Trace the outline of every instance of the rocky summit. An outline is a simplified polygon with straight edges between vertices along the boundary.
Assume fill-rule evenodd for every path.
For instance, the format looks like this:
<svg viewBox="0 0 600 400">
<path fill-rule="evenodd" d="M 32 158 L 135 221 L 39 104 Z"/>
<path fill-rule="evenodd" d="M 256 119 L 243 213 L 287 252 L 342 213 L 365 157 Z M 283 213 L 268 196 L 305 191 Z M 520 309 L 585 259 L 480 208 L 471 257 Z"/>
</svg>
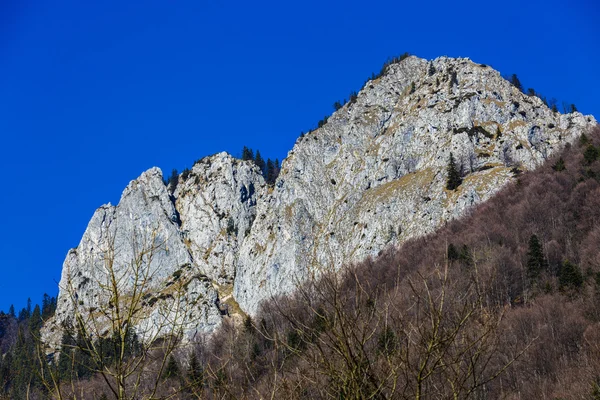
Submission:
<svg viewBox="0 0 600 400">
<path fill-rule="evenodd" d="M 199 160 L 188 173 L 180 176 L 176 189 L 165 187 L 160 169 L 151 168 L 127 186 L 117 206 L 104 205 L 95 212 L 78 247 L 69 251 L 64 262 L 56 315 L 44 326 L 43 337 L 51 348 L 58 348 L 63 324 L 72 322 L 78 309 L 90 315 L 114 301 L 105 291 L 112 271 L 124 272 L 114 285 L 126 296 L 140 286 L 144 291 L 136 326 L 141 337 L 148 339 L 168 332 L 172 321 L 183 321 L 186 337 L 212 332 L 224 318 L 256 313 L 262 300 L 274 295 L 291 292 L 303 280 L 324 269 L 338 269 L 343 265 L 376 255 L 384 248 L 432 232 L 449 220 L 465 214 L 472 206 L 488 199 L 523 170 L 532 169 L 565 144 L 573 141 L 597 123 L 593 117 L 578 113 L 562 114 L 550 110 L 538 97 L 525 95 L 489 66 L 462 59 L 443 57 L 430 61 L 411 56 L 388 66 L 382 75 L 367 82 L 357 96 L 334 113 L 322 127 L 300 137 L 284 161 L 275 185 L 267 185 L 256 165 L 221 153 Z M 446 190 L 447 167 L 451 152 L 462 170 L 463 182 L 456 190 Z M 175 282 L 185 282 L 177 296 L 172 293 Z M 140 277 L 129 272 L 142 266 L 146 274 Z"/>
</svg>

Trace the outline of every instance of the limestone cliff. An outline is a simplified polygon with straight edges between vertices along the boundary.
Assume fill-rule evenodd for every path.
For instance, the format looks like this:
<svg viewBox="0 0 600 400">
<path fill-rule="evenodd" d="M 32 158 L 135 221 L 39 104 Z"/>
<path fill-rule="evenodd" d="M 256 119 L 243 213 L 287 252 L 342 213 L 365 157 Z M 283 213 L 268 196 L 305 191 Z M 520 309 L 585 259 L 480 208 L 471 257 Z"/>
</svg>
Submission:
<svg viewBox="0 0 600 400">
<path fill-rule="evenodd" d="M 282 164 L 282 170 L 273 188 L 267 185 L 256 166 L 223 153 L 199 160 L 171 196 L 162 182 L 160 170 L 152 168 L 128 186 L 117 207 L 104 206 L 96 211 L 77 249 L 70 250 L 64 263 L 56 318 L 44 328 L 47 342 L 57 344 L 60 324 L 72 318 L 74 301 L 85 307 L 101 302 L 93 283 L 101 280 L 105 250 L 115 248 L 114 265 L 125 265 L 135 258 L 135 248 L 150 235 L 162 245 L 150 261 L 154 265 L 150 297 L 155 300 L 147 303 L 147 319 L 138 321 L 141 332 L 150 329 L 147 320 L 162 318 L 154 311 L 169 299 L 163 295 L 175 278 L 196 283 L 188 285 L 185 300 L 194 304 L 193 323 L 186 328 L 187 335 L 212 332 L 225 314 L 256 313 L 261 300 L 275 294 L 289 292 L 312 271 L 340 266 L 376 254 L 386 246 L 431 232 L 446 221 L 464 214 L 472 205 L 488 199 L 522 170 L 533 168 L 562 146 L 596 123 L 595 118 L 577 113 L 563 115 L 551 111 L 539 98 L 521 93 L 492 68 L 464 59 L 441 58 L 431 61 L 411 56 L 388 67 L 384 75 L 367 82 L 356 98 L 334 113 L 324 126 L 300 138 Z M 464 181 L 456 191 L 445 190 L 446 167 L 451 151 L 462 167 Z"/>
</svg>

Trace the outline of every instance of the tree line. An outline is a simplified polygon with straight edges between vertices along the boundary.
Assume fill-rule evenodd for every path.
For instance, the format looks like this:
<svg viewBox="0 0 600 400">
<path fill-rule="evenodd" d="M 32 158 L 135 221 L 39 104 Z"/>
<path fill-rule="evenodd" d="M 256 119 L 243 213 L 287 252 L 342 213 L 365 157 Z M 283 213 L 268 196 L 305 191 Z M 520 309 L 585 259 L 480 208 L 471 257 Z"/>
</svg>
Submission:
<svg viewBox="0 0 600 400">
<path fill-rule="evenodd" d="M 260 170 L 266 182 L 270 185 L 274 184 L 279 174 L 281 169 L 280 164 L 278 159 L 273 160 L 269 158 L 265 161 L 261 155 L 259 150 L 256 150 L 256 154 L 251 148 L 244 146 L 242 150 L 241 159 L 245 161 L 252 161 Z"/>
<path fill-rule="evenodd" d="M 554 112 L 558 112 L 557 99 L 554 98 L 548 99 L 543 95 L 532 88 L 525 89 L 518 77 L 517 74 L 511 74 L 505 77 L 511 84 L 521 92 L 529 96 L 536 96 L 542 100 L 542 102 Z M 562 101 L 562 107 L 563 113 L 571 113 L 579 111 L 575 105 L 575 104 Z"/>
<path fill-rule="evenodd" d="M 44 293 L 41 306 L 37 303 L 32 307 L 32 299 L 27 299 L 27 306 L 21 309 L 17 316 L 14 306 L 11 305 L 8 312 L 0 312 L 0 398 L 7 399 L 26 399 L 28 394 L 43 387 L 38 360 L 40 341 L 40 330 L 43 323 L 53 316 L 56 309 L 56 298 Z"/>
<path fill-rule="evenodd" d="M 194 399 L 327 398 L 427 399 L 432 398 L 600 398 L 600 261 L 598 254 L 600 207 L 600 128 L 553 157 L 537 170 L 521 174 L 516 182 L 460 220 L 452 221 L 435 233 L 383 251 L 379 256 L 349 266 L 322 266 L 319 273 L 299 286 L 294 294 L 269 299 L 255 316 L 243 316 L 240 324 L 227 317 L 211 338 L 200 337 L 168 355 L 163 369 L 147 362 L 137 398 L 150 398 L 149 388 L 158 381 L 160 389 L 152 398 Z M 88 376 L 77 376 L 72 385 L 81 390 L 77 398 L 94 398 L 104 387 L 98 371 Z M 156 359 L 165 359 L 148 349 L 128 351 L 133 360 L 147 350 Z M 135 385 L 130 379 L 123 384 L 128 391 Z M 107 398 L 126 398 L 105 391 Z M 107 365 L 115 361 L 107 356 Z"/>
<path fill-rule="evenodd" d="M 278 159 L 273 160 L 269 158 L 265 160 L 257 149 L 255 154 L 251 148 L 244 146 L 242 150 L 241 159 L 245 161 L 251 161 L 258 166 L 261 173 L 269 185 L 273 185 L 277 178 L 281 169 L 280 163 Z M 167 177 L 163 177 L 163 182 L 168 189 L 170 193 L 174 193 L 177 187 L 180 177 L 184 182 L 189 176 L 192 170 L 186 168 L 179 173 L 177 169 L 172 169 L 171 174 Z"/>
</svg>

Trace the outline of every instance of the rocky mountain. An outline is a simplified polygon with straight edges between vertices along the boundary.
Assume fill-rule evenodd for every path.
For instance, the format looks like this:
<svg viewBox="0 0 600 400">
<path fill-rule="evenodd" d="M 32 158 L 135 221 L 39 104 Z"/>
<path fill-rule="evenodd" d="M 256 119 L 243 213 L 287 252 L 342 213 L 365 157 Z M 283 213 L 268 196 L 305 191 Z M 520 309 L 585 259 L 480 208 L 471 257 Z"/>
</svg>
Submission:
<svg viewBox="0 0 600 400">
<path fill-rule="evenodd" d="M 146 339 L 169 329 L 166 321 L 186 320 L 185 334 L 211 333 L 226 315 L 256 314 L 261 301 L 275 294 L 290 292 L 301 281 L 324 269 L 333 268 L 377 254 L 384 248 L 433 231 L 447 221 L 465 214 L 471 206 L 486 200 L 515 177 L 522 170 L 534 168 L 559 148 L 596 124 L 595 118 L 576 112 L 564 115 L 550 110 L 538 97 L 525 95 L 489 67 L 466 59 L 440 58 L 430 61 L 411 56 L 388 66 L 384 74 L 367 82 L 356 98 L 337 110 L 322 127 L 300 137 L 284 162 L 275 186 L 267 185 L 255 164 L 221 153 L 199 160 L 180 181 L 171 195 L 165 186 L 159 169 L 153 167 L 127 186 L 117 206 L 104 205 L 95 212 L 78 247 L 69 251 L 64 263 L 56 316 L 44 327 L 44 338 L 51 347 L 60 343 L 61 325 L 72 320 L 77 308 L 90 314 L 113 300 L 101 294 L 112 270 L 122 273 L 116 285 L 126 294 L 139 285 L 139 278 L 128 271 L 145 266 L 143 315 L 136 321 L 139 334 Z M 446 190 L 446 169 L 451 152 L 462 168 L 463 182 L 456 190 Z M 174 281 L 185 282 L 182 296 L 173 296 Z M 172 314 L 180 303 L 189 306 L 184 313 Z"/>
</svg>

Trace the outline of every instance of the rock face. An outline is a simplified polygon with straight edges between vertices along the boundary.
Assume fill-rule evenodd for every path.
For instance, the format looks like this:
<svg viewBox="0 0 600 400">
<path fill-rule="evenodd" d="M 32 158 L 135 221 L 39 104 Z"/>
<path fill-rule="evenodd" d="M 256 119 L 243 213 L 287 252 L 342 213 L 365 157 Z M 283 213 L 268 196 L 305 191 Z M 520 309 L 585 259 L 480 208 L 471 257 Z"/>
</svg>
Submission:
<svg viewBox="0 0 600 400">
<path fill-rule="evenodd" d="M 194 323 L 185 328 L 188 335 L 211 332 L 220 323 L 225 307 L 230 315 L 257 312 L 260 302 L 274 294 L 287 293 L 310 274 L 324 268 L 339 268 L 342 264 L 356 261 L 411 238 L 429 233 L 448 220 L 464 214 L 471 206 L 489 198 L 522 170 L 533 168 L 566 143 L 575 140 L 581 133 L 597 123 L 593 117 L 575 113 L 564 115 L 550 111 L 538 97 L 524 95 L 489 67 L 464 59 L 439 58 L 432 61 L 411 57 L 389 66 L 383 75 L 366 83 L 356 99 L 335 112 L 324 126 L 299 139 L 282 164 L 282 170 L 274 186 L 268 186 L 255 165 L 221 153 L 198 161 L 187 176 L 182 176 L 172 197 L 164 186 L 160 170 L 152 168 L 127 187 L 118 206 L 104 206 L 96 211 L 77 249 L 69 251 L 64 264 L 56 318 L 44 328 L 48 343 L 57 343 L 58 325 L 73 316 L 72 288 L 76 288 L 78 304 L 85 306 L 103 301 L 93 283 L 103 279 L 102 255 L 112 246 L 115 250 L 114 265 L 128 265 L 135 256 L 135 245 L 151 239 L 161 245 L 151 262 L 156 272 L 148 289 L 157 300 L 148 305 L 148 317 L 139 322 L 138 330 L 147 332 L 153 317 L 158 326 L 162 316 L 152 311 L 168 300 L 162 295 L 175 275 L 194 283 L 187 286 L 184 301 L 194 303 Z M 464 181 L 456 191 L 446 191 L 446 168 L 451 152 L 461 167 Z"/>
</svg>

